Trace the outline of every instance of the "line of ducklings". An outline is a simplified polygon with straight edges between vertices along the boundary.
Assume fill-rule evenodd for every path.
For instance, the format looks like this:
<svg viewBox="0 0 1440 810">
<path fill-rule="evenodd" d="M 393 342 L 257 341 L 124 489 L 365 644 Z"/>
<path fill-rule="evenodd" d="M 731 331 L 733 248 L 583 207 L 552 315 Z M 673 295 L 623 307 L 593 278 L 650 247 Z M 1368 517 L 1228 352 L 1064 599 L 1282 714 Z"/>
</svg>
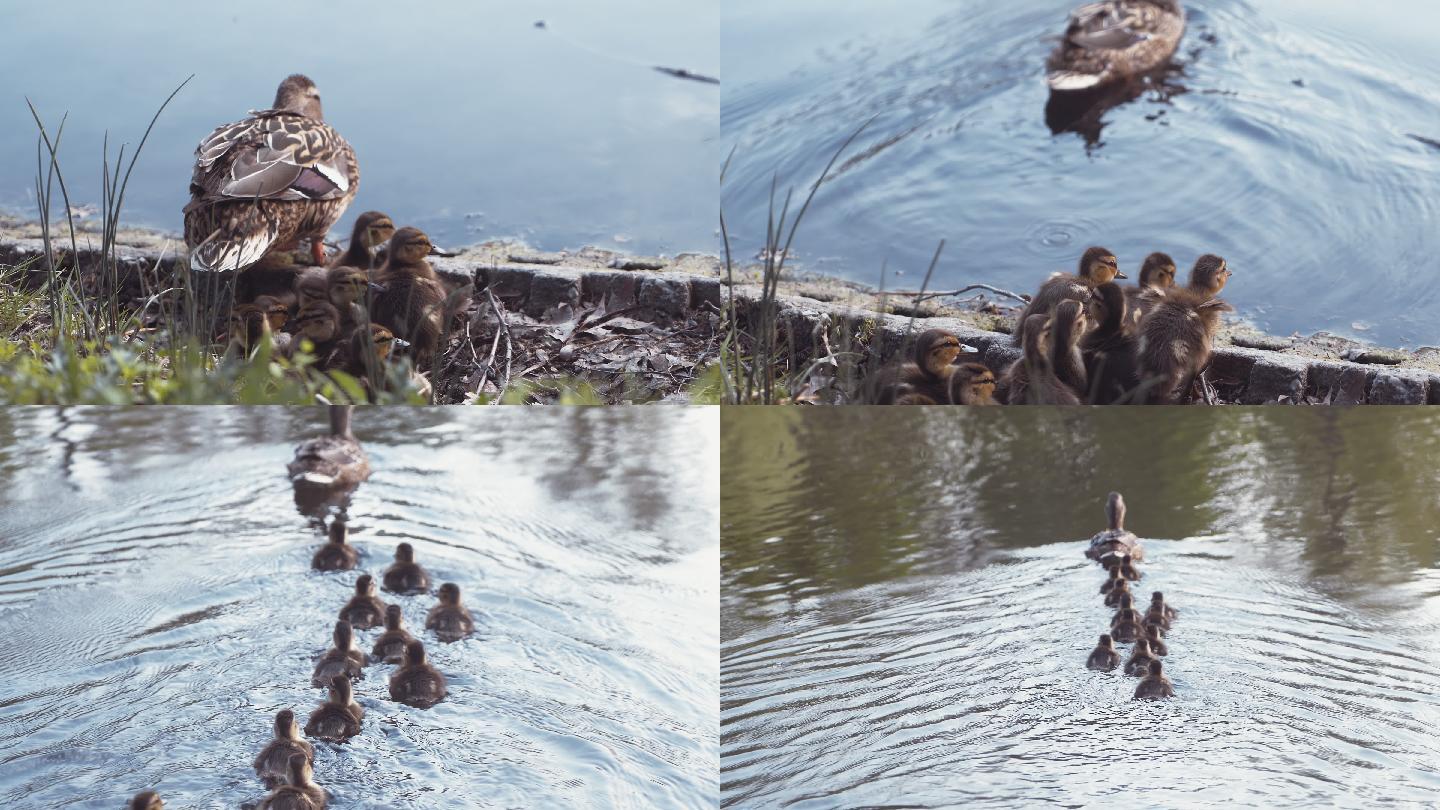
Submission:
<svg viewBox="0 0 1440 810">
<path fill-rule="evenodd" d="M 1107 569 L 1108 575 L 1100 589 L 1106 607 L 1116 608 L 1108 633 L 1100 635 L 1098 644 L 1088 657 L 1086 665 L 1090 670 L 1111 671 L 1121 666 L 1122 656 L 1114 643 L 1133 644 L 1131 655 L 1123 664 L 1125 674 L 1142 678 L 1134 693 L 1136 700 L 1155 700 L 1172 697 L 1175 692 L 1160 659 L 1169 653 L 1164 638 L 1178 614 L 1177 610 L 1167 604 L 1161 591 L 1153 592 L 1148 610 L 1142 615 L 1135 606 L 1129 583 L 1139 581 L 1143 576 L 1134 564 L 1144 558 L 1144 550 L 1136 536 L 1124 528 L 1125 504 L 1120 492 L 1110 492 L 1106 506 L 1108 528 L 1093 537 L 1084 554 Z"/>
<path fill-rule="evenodd" d="M 1046 280 L 1021 312 L 1013 338 L 1024 354 L 998 375 L 981 363 L 956 362 L 967 349 L 953 333 L 936 328 L 918 336 L 911 361 L 881 370 L 869 385 L 869 398 L 876 404 L 951 404 L 974 405 L 1011 404 L 1168 404 L 1189 401 L 1193 384 L 1208 366 L 1221 313 L 1233 308 L 1218 297 L 1232 274 L 1224 259 L 1210 253 L 1197 258 L 1185 287 L 1175 287 L 1176 265 L 1166 253 L 1152 253 L 1144 260 L 1137 285 L 1121 287 L 1114 280 L 1126 279 L 1113 252 L 1095 246 L 1084 251 L 1076 274 L 1056 273 Z"/>
</svg>

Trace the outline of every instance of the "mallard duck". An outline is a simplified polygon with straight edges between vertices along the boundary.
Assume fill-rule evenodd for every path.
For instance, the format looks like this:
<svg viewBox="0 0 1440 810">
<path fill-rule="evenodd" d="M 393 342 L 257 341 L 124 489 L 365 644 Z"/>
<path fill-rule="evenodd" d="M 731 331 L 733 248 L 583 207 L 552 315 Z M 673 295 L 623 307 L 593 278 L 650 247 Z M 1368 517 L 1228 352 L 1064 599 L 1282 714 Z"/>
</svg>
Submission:
<svg viewBox="0 0 1440 810">
<path fill-rule="evenodd" d="M 406 645 L 415 638 L 404 628 L 401 609 L 399 605 L 392 604 L 386 607 L 385 630 L 376 640 L 372 650 L 372 656 L 389 664 L 401 663 L 404 659 Z"/>
<path fill-rule="evenodd" d="M 129 810 L 164 810 L 164 803 L 158 793 L 152 790 L 148 790 L 136 794 L 131 800 L 128 806 Z"/>
<path fill-rule="evenodd" d="M 1110 634 L 1118 643 L 1132 643 L 1146 634 L 1143 625 L 1128 616 L 1118 624 L 1111 626 Z"/>
<path fill-rule="evenodd" d="M 410 342 L 417 365 L 427 365 L 437 351 L 447 316 L 446 307 L 447 291 L 426 258 L 436 251 L 426 234 L 416 228 L 405 227 L 396 231 L 391 239 L 386 263 L 376 278 L 384 289 L 376 294 L 372 312 L 373 319 Z"/>
<path fill-rule="evenodd" d="M 1134 354 L 1135 342 L 1127 329 L 1128 315 L 1128 301 L 1124 290 L 1113 282 L 1097 286 L 1091 305 L 1091 313 L 1095 327 L 1086 334 L 1081 344 L 1081 351 L 1085 361 L 1088 390 L 1087 401 L 1093 404 L 1111 404 L 1127 401 L 1134 393 L 1139 384 Z"/>
<path fill-rule="evenodd" d="M 1075 405 L 1080 403 L 1078 396 L 1055 377 L 1052 366 L 1056 352 L 1051 329 L 1052 317 L 1037 315 L 1028 316 L 1023 357 L 1012 364 L 1001 378 L 1000 387 L 1004 392 L 1004 401 L 1011 405 Z M 1058 351 L 1063 357 L 1069 354 L 1063 344 Z"/>
<path fill-rule="evenodd" d="M 408 347 L 410 343 L 397 337 L 387 328 L 377 323 L 371 323 L 366 327 L 352 330 L 348 339 L 337 344 L 325 364 L 325 369 L 337 369 L 361 381 L 369 394 L 374 395 L 373 386 L 386 384 L 386 366 L 394 349 Z"/>
<path fill-rule="evenodd" d="M 462 603 L 460 589 L 455 583 L 445 583 L 440 588 L 438 593 L 439 603 L 428 612 L 425 628 L 432 630 L 441 641 L 450 642 L 459 640 L 471 634 L 475 628 L 472 615 Z"/>
<path fill-rule="evenodd" d="M 357 549 L 346 542 L 348 533 L 346 521 L 343 516 L 337 515 L 331 523 L 328 530 L 328 541 L 315 552 L 312 558 L 312 569 L 324 571 L 351 570 L 357 565 L 359 554 Z"/>
<path fill-rule="evenodd" d="M 412 640 L 405 646 L 405 663 L 394 672 L 389 681 L 389 690 L 392 700 L 419 708 L 429 708 L 444 699 L 447 693 L 446 681 L 443 675 L 427 662 L 423 644 L 417 640 Z"/>
<path fill-rule="evenodd" d="M 1149 624 L 1144 625 L 1144 637 L 1148 644 L 1153 655 L 1158 656 L 1166 656 L 1168 653 L 1168 648 L 1163 639 L 1160 628 Z"/>
<path fill-rule="evenodd" d="M 1111 554 L 1101 557 L 1100 562 L 1111 576 L 1117 576 L 1132 582 L 1142 580 L 1143 574 L 1134 567 L 1131 556 L 1127 553 Z"/>
<path fill-rule="evenodd" d="M 292 755 L 300 755 L 313 764 L 313 748 L 311 744 L 300 737 L 300 729 L 292 710 L 286 709 L 276 712 L 273 738 L 254 759 L 254 769 L 268 789 L 284 783 L 288 777 L 289 769 L 289 760 Z"/>
<path fill-rule="evenodd" d="M 1120 606 L 1121 596 L 1130 596 L 1133 600 L 1133 595 L 1130 590 L 1128 582 L 1129 581 L 1118 575 L 1118 568 L 1112 577 L 1106 581 L 1111 586 L 1110 590 L 1105 594 L 1104 605 L 1112 608 Z"/>
<path fill-rule="evenodd" d="M 330 434 L 308 440 L 298 447 L 294 459 L 287 467 L 293 485 L 299 493 L 303 490 L 320 494 L 352 489 L 367 478 L 371 471 L 367 455 L 350 430 L 351 406 L 332 405 L 329 410 L 331 427 Z"/>
<path fill-rule="evenodd" d="M 1130 81 L 1165 66 L 1178 48 L 1185 27 L 1184 12 L 1178 0 L 1103 0 L 1079 7 L 1072 12 L 1062 41 L 1047 60 L 1047 84 L 1053 93 L 1077 93 L 1094 92 L 1106 86 Z"/>
<path fill-rule="evenodd" d="M 974 351 L 963 344 L 955 333 L 940 329 L 931 329 L 923 332 L 916 338 L 911 361 L 895 366 L 890 366 L 880 370 L 868 384 L 875 404 L 902 404 L 899 400 L 909 397 L 910 404 L 935 404 L 948 401 L 949 395 L 947 384 L 954 369 L 954 361 L 963 351 Z"/>
<path fill-rule="evenodd" d="M 353 701 L 353 690 L 350 680 L 342 675 L 337 675 L 331 681 L 326 701 L 312 712 L 305 727 L 305 733 L 311 737 L 337 742 L 342 742 L 360 732 L 365 710 Z"/>
<path fill-rule="evenodd" d="M 1107 529 L 1093 536 L 1090 540 L 1085 552 L 1087 558 L 1098 561 L 1110 555 L 1128 556 L 1130 561 L 1140 561 L 1144 559 L 1144 551 L 1137 536 L 1123 527 L 1127 509 L 1123 497 L 1119 492 L 1112 492 L 1107 496 L 1106 507 Z"/>
<path fill-rule="evenodd" d="M 1143 620 L 1144 624 L 1166 631 L 1170 629 L 1173 618 L 1177 615 L 1177 611 L 1167 605 L 1161 592 L 1157 591 L 1152 593 L 1152 600 Z"/>
<path fill-rule="evenodd" d="M 1051 369 L 1056 380 L 1068 390 L 1078 405 L 1087 390 L 1087 379 L 1084 358 L 1079 345 L 1089 328 L 1089 320 L 1086 315 L 1086 304 L 1076 300 L 1065 300 L 1056 305 L 1051 318 Z M 1067 402 L 1058 404 L 1073 404 Z"/>
<path fill-rule="evenodd" d="M 993 372 L 986 365 L 971 362 L 957 365 L 950 374 L 948 389 L 948 402 L 952 404 L 976 406 L 987 406 L 996 405 L 994 397 L 997 381 Z"/>
<path fill-rule="evenodd" d="M 1119 599 L 1119 606 L 1111 620 L 1112 631 L 1117 625 L 1128 622 L 1139 626 L 1143 625 L 1144 616 L 1134 608 L 1133 598 L 1130 593 L 1122 593 Z"/>
<path fill-rule="evenodd" d="M 374 579 L 368 574 L 363 574 L 356 580 L 354 594 L 340 612 L 339 618 L 348 622 L 356 629 L 367 629 L 379 626 L 383 623 L 386 607 L 385 603 L 377 597 Z"/>
<path fill-rule="evenodd" d="M 1157 660 L 1153 654 L 1146 637 L 1142 636 L 1136 639 L 1130 658 L 1126 661 L 1124 670 L 1127 675 L 1142 677 L 1148 673 L 1150 662 Z"/>
<path fill-rule="evenodd" d="M 292 754 L 288 760 L 284 784 L 277 785 L 260 803 L 259 810 L 323 810 L 327 805 L 327 796 L 324 790 L 313 782 L 313 771 L 311 761 L 301 754 Z"/>
<path fill-rule="evenodd" d="M 1021 312 L 1013 338 L 1014 345 L 1023 347 L 1026 325 L 1031 315 L 1049 315 L 1060 302 L 1066 300 L 1074 300 L 1087 304 L 1095 287 L 1118 278 L 1125 279 L 1126 275 L 1119 271 L 1117 257 L 1106 248 L 1095 246 L 1087 249 L 1080 259 L 1076 274 L 1054 273 L 1045 281 L 1032 299 Z"/>
<path fill-rule="evenodd" d="M 341 620 L 336 623 L 333 633 L 334 646 L 328 650 L 317 660 L 312 676 L 312 685 L 318 688 L 323 688 L 330 684 L 335 676 L 340 675 L 353 680 L 363 677 L 363 670 L 370 662 L 364 651 L 354 646 L 352 625 L 347 621 Z"/>
<path fill-rule="evenodd" d="M 391 592 L 406 594 L 420 593 L 428 590 L 430 583 L 428 574 L 423 567 L 414 561 L 414 548 L 408 543 L 402 542 L 397 546 L 393 563 L 383 572 L 382 579 L 384 589 Z"/>
<path fill-rule="evenodd" d="M 1149 662 L 1148 674 L 1137 687 L 1134 695 L 1134 699 L 1160 699 L 1174 696 L 1173 686 L 1169 678 L 1163 674 L 1163 663 L 1157 659 Z"/>
<path fill-rule="evenodd" d="M 1107 568 L 1107 579 L 1100 587 L 1099 591 L 1101 595 L 1108 595 L 1116 588 L 1123 579 L 1119 571 L 1118 567 Z M 1126 582 L 1126 588 L 1128 591 L 1128 582 Z"/>
<path fill-rule="evenodd" d="M 379 248 L 393 236 L 397 229 L 389 216 L 377 211 L 367 211 L 357 217 L 346 249 L 330 262 L 331 266 L 349 266 L 374 271 L 383 266 L 385 259 L 384 250 Z"/>
<path fill-rule="evenodd" d="M 324 123 L 319 92 L 310 78 L 297 74 L 286 78 L 279 86 L 272 109 L 253 112 L 249 118 L 218 127 L 198 145 L 190 188 L 191 200 L 184 208 L 184 229 L 192 269 L 202 271 L 240 271 L 256 263 L 273 249 L 287 249 L 308 237 L 314 264 L 324 264 L 323 238 L 355 196 L 360 176 L 353 149 L 339 133 Z"/>
<path fill-rule="evenodd" d="M 299 311 L 293 323 L 295 330 L 288 345 L 288 354 L 293 356 L 296 351 L 302 348 L 301 339 L 310 341 L 310 350 L 315 357 L 323 359 L 329 356 L 333 350 L 339 330 L 339 313 L 333 306 L 322 300 L 305 304 Z"/>
<path fill-rule="evenodd" d="M 1175 261 L 1168 255 L 1162 252 L 1155 252 L 1148 255 L 1142 264 L 1137 285 L 1124 288 L 1128 311 L 1126 319 L 1126 330 L 1133 333 L 1154 301 L 1154 297 L 1144 295 L 1149 291 L 1163 292 L 1174 286 L 1177 272 Z"/>
<path fill-rule="evenodd" d="M 1151 403 L 1181 403 L 1189 398 L 1191 385 L 1209 363 L 1214 335 L 1218 331 L 1220 314 L 1233 308 L 1216 297 L 1224 287 L 1231 273 L 1222 257 L 1207 254 L 1196 261 L 1188 287 L 1145 293 L 1152 303 L 1139 328 L 1136 352 L 1142 383 L 1149 386 L 1148 397 Z"/>
<path fill-rule="evenodd" d="M 1102 634 L 1099 638 L 1099 642 L 1089 656 L 1086 663 L 1087 669 L 1103 671 L 1112 671 L 1120 664 L 1120 654 L 1113 645 L 1112 637 L 1108 634 Z"/>
</svg>

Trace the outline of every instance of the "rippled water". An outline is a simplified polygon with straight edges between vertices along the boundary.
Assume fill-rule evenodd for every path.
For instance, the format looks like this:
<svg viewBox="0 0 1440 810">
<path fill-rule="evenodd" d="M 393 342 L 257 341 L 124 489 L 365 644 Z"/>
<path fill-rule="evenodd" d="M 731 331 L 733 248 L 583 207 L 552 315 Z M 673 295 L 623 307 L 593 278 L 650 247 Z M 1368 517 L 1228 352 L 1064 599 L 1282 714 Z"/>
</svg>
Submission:
<svg viewBox="0 0 1440 810">
<path fill-rule="evenodd" d="M 1430 804 L 1440 787 L 1440 502 L 1436 501 L 1440 419 L 1423 411 L 1260 411 L 1152 416 L 1035 409 L 1016 415 L 944 411 L 886 416 L 777 410 L 724 413 L 722 432 L 722 804 L 739 807 L 974 806 L 1041 805 L 1348 807 Z M 1136 678 L 1087 671 L 1083 664 L 1110 615 L 1097 591 L 1104 574 L 1081 556 L 1086 538 L 1103 527 L 1103 497 L 1110 487 L 1126 493 L 1130 527 L 1147 540 L 1140 594 L 1160 589 L 1181 613 L 1167 639 L 1166 667 L 1178 697 L 1158 704 L 1132 701 Z"/>
<path fill-rule="evenodd" d="M 1243 316 L 1274 332 L 1330 330 L 1393 344 L 1440 343 L 1440 327 L 1430 313 L 1440 296 L 1431 280 L 1440 194 L 1440 150 L 1410 136 L 1440 141 L 1440 91 L 1431 79 L 1440 67 L 1432 41 L 1439 19 L 1432 3 L 1402 0 L 1379 7 L 1336 0 L 1222 0 L 1188 2 L 1189 27 L 1167 87 L 1107 112 L 1094 147 L 1075 133 L 1053 134 L 1045 119 L 1044 61 L 1073 4 L 1047 0 L 918 0 L 899 5 L 849 2 L 735 0 L 725 6 L 721 49 L 729 69 L 722 105 L 721 140 L 737 149 L 721 194 L 728 225 L 742 256 L 762 246 L 772 174 L 803 191 L 848 134 L 875 116 L 807 215 L 795 244 L 804 265 L 876 284 L 883 260 L 905 276 L 887 279 L 887 288 L 916 288 L 939 239 L 948 242 L 930 289 L 982 281 L 1029 293 L 1048 272 L 1072 269 L 1086 245 L 1105 244 L 1133 271 L 1152 250 L 1169 251 L 1186 269 L 1204 251 L 1225 255 L 1237 273 L 1226 293 Z"/>
<path fill-rule="evenodd" d="M 367 711 L 363 732 L 344 746 L 317 743 L 316 777 L 338 807 L 713 807 L 716 789 L 717 501 L 715 418 L 704 409 L 546 411 L 396 408 L 357 411 L 355 426 L 376 470 L 350 506 L 352 539 L 365 553 L 361 568 L 379 574 L 399 541 L 410 541 L 436 582 L 459 582 L 479 625 L 474 638 L 444 646 L 421 630 L 432 596 L 393 597 L 450 685 L 449 698 L 428 712 L 389 702 L 387 665 L 371 665 L 355 696 Z M 355 576 L 308 571 L 318 534 L 296 510 L 283 469 L 297 441 L 324 429 L 323 409 L 176 408 L 117 410 L 3 409 L 0 413 L 0 616 L 10 651 L 0 665 L 0 804 L 9 807 L 116 807 L 139 789 L 155 786 L 173 807 L 235 807 L 263 796 L 250 762 L 269 737 L 274 711 L 289 706 L 303 717 L 323 696 L 309 685 L 312 658 L 323 650 Z M 367 651 L 378 630 L 358 634 Z"/>
<path fill-rule="evenodd" d="M 35 128 L 23 97 L 31 98 L 53 131 L 63 112 L 70 111 L 60 154 L 75 204 L 99 204 L 102 134 L 110 130 L 112 154 L 121 141 L 136 145 L 156 108 L 187 75 L 197 74 L 166 111 L 146 146 L 126 196 L 126 223 L 179 231 L 195 146 L 212 128 L 270 104 L 280 79 L 296 70 L 311 75 L 322 91 L 326 117 L 355 147 L 362 171 L 361 189 L 342 226 L 369 208 L 429 230 L 439 243 L 452 246 L 515 236 L 543 249 L 575 248 L 589 244 L 649 253 L 712 249 L 715 218 L 714 140 L 718 125 L 719 87 L 661 75 L 651 67 L 666 66 L 719 76 L 718 0 L 672 4 L 651 0 L 414 3 L 404 7 L 368 0 L 303 20 L 282 0 L 187 5 L 181 13 L 170 0 L 112 3 L 87 0 L 61 5 L 13 4 L 4 13 L 13 36 L 0 54 L 0 71 L 9 78 L 0 100 L 0 204 L 34 218 Z"/>
</svg>

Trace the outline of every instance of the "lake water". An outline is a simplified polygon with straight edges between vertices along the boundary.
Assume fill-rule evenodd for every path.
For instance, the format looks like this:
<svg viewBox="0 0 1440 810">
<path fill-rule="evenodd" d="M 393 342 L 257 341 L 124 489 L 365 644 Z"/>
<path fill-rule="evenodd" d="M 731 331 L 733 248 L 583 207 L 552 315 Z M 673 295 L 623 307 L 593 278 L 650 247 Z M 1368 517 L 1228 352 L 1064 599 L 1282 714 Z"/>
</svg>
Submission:
<svg viewBox="0 0 1440 810">
<path fill-rule="evenodd" d="M 436 582 L 457 581 L 478 623 L 474 638 L 441 645 L 422 626 L 434 596 L 381 597 L 403 606 L 406 622 L 449 681 L 449 698 L 426 712 L 388 700 L 389 665 L 373 663 L 355 689 L 366 714 L 362 733 L 344 745 L 316 743 L 316 778 L 338 807 L 713 807 L 717 788 L 717 424 L 709 410 L 390 409 L 357 410 L 355 426 L 375 469 L 350 506 L 352 541 L 366 553 L 360 567 L 378 575 L 400 541 L 409 541 Z M 267 740 L 276 710 L 293 706 L 302 720 L 323 696 L 309 685 L 312 661 L 325 647 L 355 575 L 309 571 L 310 556 L 321 537 L 296 508 L 284 469 L 297 442 L 324 430 L 325 410 L 223 407 L 110 410 L 3 409 L 0 424 L 0 617 L 11 639 L 0 672 L 0 806 L 117 808 L 140 788 L 157 787 L 171 807 L 236 807 L 264 796 L 250 762 Z M 379 630 L 357 633 L 367 651 Z"/>
<path fill-rule="evenodd" d="M 916 409 L 919 413 L 786 409 L 731 409 L 722 419 L 722 805 L 751 808 L 1015 806 L 1358 807 L 1430 805 L 1440 780 L 1440 501 L 1436 501 L 1440 417 L 1422 409 L 1167 412 L 1161 415 L 1051 409 Z M 1130 528 L 1146 540 L 1141 596 L 1160 589 L 1181 613 L 1167 637 L 1166 669 L 1178 696 L 1162 703 L 1134 702 L 1135 677 L 1086 671 L 1085 660 L 1112 611 L 1102 606 L 1100 569 L 1081 556 L 1087 538 L 1104 527 L 1104 495 L 1112 488 L 1125 493 Z"/>
<path fill-rule="evenodd" d="M 842 159 L 843 169 L 820 193 L 794 242 L 800 265 L 875 284 L 883 261 L 905 275 L 886 279 L 886 287 L 916 289 L 939 240 L 948 240 L 930 289 L 951 289 L 975 281 L 1029 293 L 1053 270 L 1072 271 L 1084 247 L 1098 243 L 1115 251 L 1133 280 L 1146 253 L 1164 249 L 1186 269 L 1205 251 L 1222 254 L 1236 272 L 1226 293 L 1242 316 L 1275 333 L 1330 331 L 1394 345 L 1440 344 L 1439 289 L 1433 282 L 1440 203 L 1440 149 L 1409 136 L 1440 140 L 1440 56 L 1433 46 L 1440 19 L 1433 2 L 1397 0 L 1379 6 L 1335 0 L 1221 0 L 1190 2 L 1186 37 L 1166 89 L 1108 111 L 1094 146 L 1072 131 L 1053 134 L 1046 121 L 1043 63 L 1074 4 L 1044 0 L 916 0 L 906 3 L 734 0 L 725 6 L 721 48 L 727 69 L 721 124 L 723 151 L 736 148 L 721 197 L 738 256 L 753 256 L 763 243 L 771 180 L 803 192 L 845 138 L 870 117 L 877 119 Z"/>
<path fill-rule="evenodd" d="M 326 117 L 355 147 L 363 177 L 343 228 L 361 211 L 379 209 L 430 232 L 439 244 L 454 246 L 503 237 L 519 237 L 542 249 L 576 248 L 588 244 L 646 253 L 715 250 L 718 86 L 668 77 L 651 69 L 659 65 L 719 76 L 719 0 L 687 2 L 550 0 L 510 3 L 437 2 L 404 6 L 366 0 L 314 18 L 297 19 L 292 4 L 276 1 L 178 6 L 168 0 L 118 4 L 86 0 L 58 5 L 17 4 L 5 11 L 12 37 L 0 59 L 7 86 L 0 98 L 0 205 L 34 218 L 35 128 L 23 97 L 29 96 L 53 131 L 63 112 L 70 111 L 62 147 L 63 166 L 76 204 L 99 203 L 102 133 L 109 129 L 113 153 L 120 141 L 136 144 L 159 103 L 189 74 L 197 75 L 168 108 L 147 144 L 127 193 L 124 223 L 179 231 L 195 146 L 214 127 L 270 105 L 279 82 L 292 71 L 310 74 L 321 90 Z"/>
</svg>

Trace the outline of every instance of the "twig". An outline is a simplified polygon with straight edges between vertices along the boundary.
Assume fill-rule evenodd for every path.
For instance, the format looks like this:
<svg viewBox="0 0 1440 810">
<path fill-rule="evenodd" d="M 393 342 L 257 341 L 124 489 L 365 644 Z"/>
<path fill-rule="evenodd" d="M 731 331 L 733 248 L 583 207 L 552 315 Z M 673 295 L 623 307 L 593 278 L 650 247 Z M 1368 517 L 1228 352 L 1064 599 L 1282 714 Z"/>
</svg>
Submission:
<svg viewBox="0 0 1440 810">
<path fill-rule="evenodd" d="M 499 384 L 499 390 L 492 404 L 499 404 L 503 399 L 505 393 L 509 386 L 512 367 L 512 357 L 513 339 L 506 320 L 500 303 L 492 291 L 487 286 L 486 293 L 496 313 L 499 324 L 499 330 L 504 332 L 506 340 L 506 362 L 505 373 Z"/>
<path fill-rule="evenodd" d="M 956 290 L 942 291 L 890 291 L 889 295 L 912 296 L 916 298 L 916 303 L 932 298 L 956 296 L 972 290 L 985 290 L 1000 295 L 1009 297 L 1028 304 L 1030 301 L 1030 297 L 987 284 L 977 283 Z"/>
</svg>

